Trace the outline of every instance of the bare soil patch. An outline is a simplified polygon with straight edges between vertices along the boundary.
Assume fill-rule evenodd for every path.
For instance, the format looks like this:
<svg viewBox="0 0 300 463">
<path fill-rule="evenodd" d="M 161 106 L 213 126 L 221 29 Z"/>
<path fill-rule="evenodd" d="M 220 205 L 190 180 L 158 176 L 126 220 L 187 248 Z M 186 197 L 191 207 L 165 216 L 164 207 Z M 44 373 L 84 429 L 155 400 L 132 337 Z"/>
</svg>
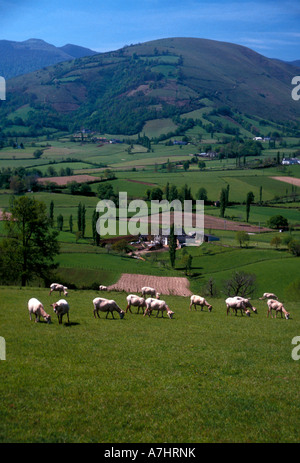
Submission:
<svg viewBox="0 0 300 463">
<path fill-rule="evenodd" d="M 136 274 L 128 274 L 124 273 L 121 277 L 118 282 L 113 285 L 108 286 L 108 290 L 125 291 L 131 293 L 141 294 L 141 288 L 145 286 L 149 286 L 155 288 L 157 292 L 167 295 L 171 295 L 188 296 L 192 295 L 192 294 L 189 288 L 189 282 L 187 278 L 179 277 L 162 277 L 146 275 Z"/>
<path fill-rule="evenodd" d="M 74 181 L 78 183 L 86 183 L 96 181 L 100 181 L 100 178 L 98 177 L 93 176 L 89 175 L 75 175 L 71 176 L 51 177 L 46 177 L 40 178 L 38 179 L 38 183 L 42 183 L 43 184 L 49 182 L 54 183 L 61 186 L 67 185 L 70 182 Z"/>
<path fill-rule="evenodd" d="M 243 231 L 251 233 L 258 233 L 272 231 L 270 228 L 262 227 L 241 222 L 237 222 L 230 220 L 204 214 L 204 228 L 207 229 L 239 231 Z M 169 225 L 169 216 L 167 213 L 164 217 L 162 213 L 158 214 L 153 214 L 150 216 L 141 217 L 140 222 L 146 222 L 156 224 L 160 224 L 163 226 Z M 181 212 L 173 212 L 173 210 L 170 214 L 170 223 L 182 224 L 183 228 L 184 228 L 185 219 Z M 186 219 L 191 223 L 194 228 L 199 226 L 196 219 L 196 214 L 186 213 Z"/>
<path fill-rule="evenodd" d="M 149 84 L 143 84 L 139 86 L 136 89 L 129 91 L 127 95 L 130 96 L 134 96 L 136 93 L 141 92 L 145 95 L 148 93 L 149 93 Z"/>
<path fill-rule="evenodd" d="M 291 184 L 296 186 L 300 186 L 300 180 L 299 178 L 289 177 L 281 176 L 278 176 L 274 177 L 270 177 L 272 178 L 276 180 L 277 180 Z"/>
<path fill-rule="evenodd" d="M 10 219 L 11 215 L 11 214 L 6 212 L 6 216 L 5 214 L 0 208 L 0 221 L 3 221 L 7 219 Z"/>
<path fill-rule="evenodd" d="M 207 229 L 212 228 L 210 229 L 238 231 L 243 231 L 251 233 L 257 233 L 262 232 L 273 231 L 271 229 L 264 227 L 260 227 L 246 223 L 236 222 L 221 218 L 207 215 L 204 215 L 204 227 Z"/>
</svg>

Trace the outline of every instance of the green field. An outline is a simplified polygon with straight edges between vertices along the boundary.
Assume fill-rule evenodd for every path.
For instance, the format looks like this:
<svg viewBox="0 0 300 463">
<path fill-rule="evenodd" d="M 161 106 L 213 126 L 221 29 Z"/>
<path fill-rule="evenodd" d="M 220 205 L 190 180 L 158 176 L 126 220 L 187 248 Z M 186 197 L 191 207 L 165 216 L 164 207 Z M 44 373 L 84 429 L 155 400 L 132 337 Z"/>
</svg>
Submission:
<svg viewBox="0 0 300 463">
<path fill-rule="evenodd" d="M 258 206 L 252 205 L 250 208 L 249 223 L 262 226 L 266 226 L 269 219 L 273 216 L 277 215 L 281 215 L 285 217 L 292 226 L 300 223 L 300 215 L 299 211 L 297 207 L 289 208 L 283 205 L 285 207 L 265 206 Z M 246 222 L 246 208 L 245 203 L 241 205 L 233 205 L 226 208 L 225 213 L 225 217 L 231 220 Z M 219 215 L 219 209 L 209 206 L 205 207 L 205 213 L 218 217 Z"/>
<path fill-rule="evenodd" d="M 121 443 L 193 443 L 212 442 L 277 443 L 298 442 L 299 404 L 296 399 L 299 388 L 299 362 L 292 359 L 292 339 L 300 333 L 300 314 L 298 304 L 290 302 L 291 319 L 266 319 L 266 302 L 257 302 L 258 314 L 250 317 L 228 316 L 222 299 L 212 299 L 213 312 L 188 312 L 188 298 L 169 296 L 165 298 L 175 315 L 172 320 L 126 313 L 125 319 L 94 319 L 92 301 L 99 293 L 95 291 L 70 291 L 67 297 L 70 305 L 70 324 L 59 325 L 55 316 L 52 324 L 30 322 L 27 309 L 27 300 L 33 296 L 42 301 L 48 311 L 52 310 L 49 304 L 57 298 L 53 295 L 49 296 L 48 289 L 1 287 L 0 332 L 6 343 L 6 361 L 1 361 L 0 441 L 8 443 L 100 442 Z M 108 297 L 116 300 L 125 309 L 125 293 L 108 293 Z"/>
<path fill-rule="evenodd" d="M 233 171 L 223 170 L 214 171 L 209 170 L 205 171 L 191 170 L 187 172 L 181 171 L 166 173 L 165 171 L 151 172 L 144 171 L 141 178 L 141 172 L 117 172 L 118 179 L 113 183 L 118 186 L 118 181 L 125 179 L 138 180 L 155 184 L 160 187 L 164 187 L 167 183 L 176 185 L 178 189 L 187 183 L 190 187 L 193 195 L 195 196 L 200 187 L 204 187 L 207 191 L 208 198 L 213 201 L 219 199 L 221 189 L 230 186 L 229 201 L 241 202 L 246 200 L 246 196 L 249 191 L 253 192 L 255 197 L 255 201 L 259 201 L 260 195 L 260 188 L 262 185 L 262 201 L 268 201 L 272 200 L 277 196 L 284 196 L 291 193 L 291 185 L 271 178 L 274 176 L 279 176 L 282 174 L 276 169 L 268 169 L 268 171 L 262 170 L 231 170 Z M 140 194 L 141 186 L 136 185 Z M 146 184 L 144 191 L 149 188 Z"/>
<path fill-rule="evenodd" d="M 129 199 L 146 198 L 148 190 L 159 187 L 164 191 L 167 183 L 180 189 L 187 184 L 195 198 L 200 187 L 206 188 L 209 202 L 219 201 L 221 189 L 229 186 L 229 205 L 225 211 L 225 220 L 246 221 L 245 199 L 250 190 L 256 198 L 250 209 L 249 223 L 263 227 L 273 215 L 284 215 L 293 229 L 283 233 L 276 231 L 251 234 L 249 242 L 240 247 L 234 231 L 206 229 L 206 233 L 215 235 L 220 240 L 186 249 L 193 259 L 188 273 L 182 262 L 184 251 L 177 249 L 175 267 L 171 268 L 169 252 L 148 252 L 139 260 L 107 246 L 104 236 L 99 246 L 93 245 L 92 216 L 99 200 L 97 196 L 70 195 L 63 188 L 60 192 L 40 191 L 23 193 L 45 203 L 48 211 L 54 202 L 54 229 L 59 215 L 64 217 L 63 229 L 58 236 L 61 251 L 54 260 L 59 266 L 52 277 L 69 287 L 70 324 L 59 325 L 55 315 L 51 324 L 29 322 L 27 300 L 34 296 L 42 301 L 47 311 L 52 311 L 50 304 L 60 297 L 48 294 L 48 284 L 36 277 L 28 287 L 1 286 L 0 335 L 6 342 L 6 361 L 1 361 L 0 402 L 0 442 L 14 443 L 19 442 L 52 443 L 57 442 L 144 443 L 299 442 L 299 404 L 296 399 L 299 389 L 299 363 L 291 358 L 293 337 L 299 336 L 300 323 L 299 292 L 289 290 L 299 282 L 299 258 L 290 254 L 285 238 L 300 240 L 299 189 L 271 177 L 278 176 L 300 177 L 300 166 L 251 169 L 246 165 L 256 158 L 248 156 L 245 168 L 236 168 L 235 158 L 206 160 L 205 170 L 192 163 L 186 172 L 182 163 L 211 144 L 212 150 L 221 143 L 222 133 L 209 134 L 204 127 L 208 122 L 205 113 L 211 109 L 209 100 L 203 101 L 206 107 L 181 116 L 200 120 L 203 125 L 196 125 L 186 133 L 193 142 L 181 147 L 152 142 L 150 150 L 131 142 L 132 137 L 120 144 L 83 143 L 71 141 L 70 137 L 28 140 L 24 139 L 25 149 L 3 148 L 0 152 L 0 168 L 25 168 L 26 175 L 35 167 L 46 175 L 50 165 L 59 175 L 62 168 L 70 167 L 76 173 L 92 173 L 101 180 L 105 168 L 110 168 L 117 178 L 109 181 L 115 194 L 126 191 Z M 123 273 L 188 278 L 192 294 L 206 295 L 213 306 L 213 312 L 189 311 L 189 298 L 161 294 L 176 315 L 172 320 L 127 313 L 123 320 L 93 319 L 92 301 L 99 293 L 99 283 L 108 286 L 117 282 Z M 250 317 L 226 316 L 226 282 L 237 271 L 256 276 L 252 300 L 259 313 Z M 275 292 L 291 314 L 291 319 L 267 319 L 267 304 L 258 298 L 265 292 Z M 175 131 L 178 126 L 171 118 L 147 121 L 143 132 L 153 138 Z M 265 145 L 260 159 L 275 158 L 277 151 L 291 155 L 299 146 L 299 139 L 286 138 L 284 147 L 272 149 Z M 78 235 L 77 216 L 79 202 L 86 206 L 86 226 L 84 238 Z M 0 209 L 8 211 L 13 195 L 6 185 L 0 192 Z M 125 310 L 127 292 L 107 292 L 105 297 L 114 299 Z M 156 66 L 165 74 L 172 71 L 173 55 Z M 220 217 L 220 208 L 208 202 L 204 214 Z M 266 135 L 277 128 L 269 121 L 262 130 Z M 214 297 L 207 296 L 207 283 L 213 281 Z M 276 236 L 282 238 L 277 249 L 270 242 Z M 40 159 L 34 159 L 35 149 L 44 149 Z M 6 234 L 3 220 L 0 224 L 0 238 Z M 92 192 L 96 194 L 99 182 L 91 184 Z M 244 138 L 251 138 L 251 133 L 241 129 Z M 69 220 L 72 214 L 74 231 L 70 231 Z M 249 124 L 258 124 L 257 120 L 248 119 Z M 168 161 L 173 164 L 167 171 Z"/>
<path fill-rule="evenodd" d="M 64 162 L 68 160 L 84 162 L 87 169 L 103 165 L 116 169 L 129 170 L 134 167 L 154 170 L 155 165 L 160 165 L 168 161 L 173 162 L 184 160 L 191 160 L 192 155 L 211 149 L 224 146 L 220 141 L 226 134 L 216 134 L 213 139 L 210 134 L 205 132 L 203 128 L 197 125 L 187 131 L 187 136 L 192 140 L 189 144 L 181 146 L 174 145 L 166 146 L 166 141 L 182 140 L 182 136 L 170 136 L 168 140 L 157 143 L 155 139 L 160 136 L 175 133 L 177 127 L 171 118 L 150 120 L 146 123 L 142 134 L 148 136 L 152 141 L 150 151 L 141 145 L 134 144 L 138 136 L 115 135 L 109 134 L 101 134 L 109 139 L 117 138 L 126 142 L 117 144 L 87 143 L 71 141 L 71 137 L 59 138 L 53 138 L 47 141 L 22 137 L 18 137 L 18 142 L 24 144 L 24 149 L 14 149 L 10 147 L 3 148 L 0 152 L 0 166 L 25 167 Z M 264 142 L 263 149 L 259 159 L 263 160 L 276 158 L 278 152 L 288 157 L 293 156 L 298 147 L 298 139 L 287 138 L 284 145 L 272 149 Z M 210 160 L 205 159 L 207 170 L 213 169 L 222 170 L 230 168 L 236 169 L 236 158 L 216 159 Z M 299 166 L 280 166 L 279 172 L 294 175 L 299 170 Z M 270 169 L 260 171 L 251 171 L 253 176 L 262 174 L 268 177 Z M 33 153 L 38 149 L 42 149 L 43 153 L 40 159 L 34 159 Z M 247 156 L 246 165 L 254 161 L 258 156 Z M 245 139 L 251 139 L 251 134 L 244 133 Z M 193 117 L 197 117 L 198 112 L 192 112 Z M 134 140 L 133 145 L 128 144 L 130 139 Z M 191 165 L 190 169 L 198 168 Z"/>
</svg>

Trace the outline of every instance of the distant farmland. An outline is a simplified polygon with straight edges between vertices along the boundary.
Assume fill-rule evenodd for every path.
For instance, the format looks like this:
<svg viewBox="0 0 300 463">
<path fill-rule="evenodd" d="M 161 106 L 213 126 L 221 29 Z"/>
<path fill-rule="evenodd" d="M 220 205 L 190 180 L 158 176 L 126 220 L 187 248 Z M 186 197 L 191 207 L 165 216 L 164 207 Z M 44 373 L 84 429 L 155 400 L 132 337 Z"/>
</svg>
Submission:
<svg viewBox="0 0 300 463">
<path fill-rule="evenodd" d="M 85 183 L 97 181 L 99 181 L 99 177 L 96 177 L 89 175 L 84 174 L 82 175 L 63 176 L 59 177 L 46 177 L 40 178 L 38 179 L 38 183 L 45 184 L 49 182 L 54 183 L 60 186 L 66 186 L 69 182 Z"/>
</svg>

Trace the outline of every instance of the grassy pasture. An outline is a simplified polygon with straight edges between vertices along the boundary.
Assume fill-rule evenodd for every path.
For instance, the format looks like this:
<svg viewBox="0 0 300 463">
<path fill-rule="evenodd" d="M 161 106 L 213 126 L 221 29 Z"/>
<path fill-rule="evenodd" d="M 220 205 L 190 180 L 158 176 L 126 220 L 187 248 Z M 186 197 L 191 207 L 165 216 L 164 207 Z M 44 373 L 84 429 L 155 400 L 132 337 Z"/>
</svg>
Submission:
<svg viewBox="0 0 300 463">
<path fill-rule="evenodd" d="M 140 145 L 134 145 L 128 153 L 128 149 L 132 146 L 126 143 L 101 145 L 93 143 L 72 142 L 68 138 L 50 141 L 48 146 L 42 141 L 35 140 L 35 145 L 31 146 L 30 140 L 19 138 L 19 144 L 22 140 L 26 149 L 3 148 L 0 154 L 0 167 L 22 167 L 29 168 L 33 166 L 46 165 L 52 162 L 59 163 L 71 159 L 85 164 L 78 168 L 92 168 L 100 164 L 108 166 L 113 169 L 120 169 L 129 170 L 134 167 L 144 167 L 149 170 L 155 171 L 155 165 L 166 163 L 168 159 L 172 162 L 190 160 L 192 155 L 200 151 L 206 151 L 206 144 L 216 144 L 221 134 L 212 139 L 210 135 L 205 133 L 201 127 L 196 126 L 188 132 L 194 139 L 195 144 L 191 144 L 183 146 L 165 146 L 164 142 L 152 145 L 150 152 Z M 142 131 L 151 138 L 175 130 L 176 126 L 170 118 L 148 121 Z M 236 159 L 230 159 L 206 161 L 208 171 L 212 169 L 220 171 L 230 168 L 236 169 Z M 282 154 L 293 154 L 293 147 L 282 148 L 271 150 L 266 148 L 262 153 L 261 160 L 270 157 L 275 159 L 279 149 Z M 275 171 L 277 175 L 284 172 L 299 176 L 300 169 L 296 165 L 291 168 L 281 168 Z M 249 176 L 262 175 L 269 176 L 271 169 L 265 171 L 251 171 Z M 40 159 L 34 159 L 33 154 L 36 149 L 46 148 Z M 190 170 L 197 169 L 197 165 L 190 166 Z M 247 163 L 251 161 L 253 157 L 247 157 Z M 243 176 L 245 171 L 236 171 Z M 203 139 L 200 145 L 198 136 Z M 131 138 L 123 136 L 117 136 L 118 138 Z M 182 139 L 178 136 L 171 139 Z M 107 138 L 112 136 L 106 133 Z"/>
<path fill-rule="evenodd" d="M 230 171 L 226 170 L 220 170 L 216 171 L 212 170 L 202 171 L 198 169 L 192 169 L 186 172 L 180 170 L 167 173 L 162 171 L 152 172 L 144 171 L 141 178 L 141 172 L 117 172 L 118 179 L 122 178 L 141 180 L 145 182 L 154 183 L 161 187 L 165 186 L 167 182 L 175 185 L 179 188 L 186 184 L 190 186 L 193 194 L 195 195 L 200 187 L 206 188 L 209 199 L 214 200 L 219 199 L 221 189 L 230 186 L 229 199 L 231 201 L 239 202 L 245 200 L 248 192 L 252 190 L 255 196 L 255 201 L 259 201 L 260 186 L 262 186 L 262 197 L 263 201 L 272 200 L 276 196 L 284 196 L 286 192 L 291 193 L 291 185 L 271 178 L 269 177 L 279 175 L 277 169 L 268 169 L 268 171 L 260 170 L 234 170 Z M 183 160 L 184 156 L 178 159 Z"/>
<path fill-rule="evenodd" d="M 285 209 L 277 207 L 268 207 L 252 206 L 250 209 L 250 214 L 249 219 L 252 223 L 256 222 L 257 223 L 266 224 L 269 218 L 275 215 L 282 215 L 287 218 L 290 225 L 296 224 L 300 222 L 300 215 L 299 210 L 295 209 Z M 232 206 L 226 210 L 226 214 L 240 217 L 242 221 L 246 221 L 246 207 L 243 205 L 239 205 L 237 206 Z"/>
<path fill-rule="evenodd" d="M 264 248 L 259 242 L 253 247 L 253 240 L 257 238 L 252 236 L 248 248 L 242 248 L 238 247 L 232 236 L 232 240 L 230 246 L 210 243 L 205 243 L 199 247 L 188 247 L 187 252 L 193 257 L 190 279 L 190 289 L 195 294 L 202 294 L 207 282 L 211 277 L 214 281 L 219 295 L 224 295 L 225 299 L 224 282 L 232 277 L 233 272 L 240 271 L 256 275 L 254 298 L 259 298 L 265 291 L 274 292 L 282 302 L 290 299 L 287 294 L 286 289 L 291 282 L 297 279 L 299 263 L 298 259 L 281 250 L 270 249 L 270 246 Z M 169 258 L 168 253 L 158 253 L 148 258 L 154 267 L 159 265 L 168 268 L 169 262 Z M 179 275 L 184 277 L 184 270 L 181 264 L 182 250 L 176 252 L 176 260 L 175 267 L 178 272 L 183 272 Z M 225 243 L 225 240 L 221 232 L 220 237 L 220 243 Z M 218 236 L 217 230 L 214 235 Z M 272 271 L 269 269 L 277 269 Z"/>
<path fill-rule="evenodd" d="M 25 118 L 28 117 L 28 113 L 33 112 L 34 114 L 35 110 L 28 105 L 27 104 L 22 106 L 13 112 L 7 115 L 7 119 L 12 120 L 17 117 Z"/>
<path fill-rule="evenodd" d="M 227 316 L 223 300 L 213 299 L 213 312 L 188 311 L 188 298 L 166 296 L 166 301 L 176 314 L 172 320 L 127 313 L 124 319 L 93 319 L 92 299 L 100 294 L 95 291 L 70 291 L 68 298 L 70 305 L 70 324 L 59 325 L 55 316 L 52 324 L 30 322 L 26 303 L 32 295 L 41 300 L 50 313 L 50 304 L 57 298 L 45 289 L 31 288 L 1 287 L 0 333 L 6 342 L 6 361 L 1 361 L 0 441 L 8 443 L 25 442 L 66 442 L 133 443 L 262 442 L 298 442 L 299 416 L 299 403 L 296 399 L 299 388 L 299 362 L 292 360 L 292 338 L 300 333 L 300 313 L 297 303 L 288 304 L 293 319 L 266 319 L 266 302 L 257 301 L 258 314 L 250 317 Z M 125 309 L 125 293 L 108 293 L 107 297 L 115 299 L 121 307 Z"/>
<path fill-rule="evenodd" d="M 28 150 L 18 149 L 11 149 L 7 150 L 1 150 L 0 156 L 1 158 L 1 168 L 2 166 L 2 161 L 5 160 L 11 160 L 13 161 L 18 160 L 29 159 L 33 159 L 33 153 Z"/>
<path fill-rule="evenodd" d="M 259 241 L 267 238 L 260 235 L 252 236 L 248 248 L 241 248 L 237 246 L 234 232 L 219 233 L 215 232 L 216 236 L 220 236 L 219 244 L 206 243 L 199 247 L 190 247 L 186 250 L 193 257 L 191 272 L 189 277 L 191 291 L 196 294 L 203 294 L 203 290 L 209 279 L 213 278 L 219 294 L 223 294 L 225 281 L 231 278 L 233 271 L 242 271 L 256 276 L 254 297 L 259 297 L 266 291 L 275 292 L 282 301 L 290 300 L 287 289 L 291 282 L 297 280 L 299 263 L 298 259 L 282 248 L 277 250 L 271 248 L 269 241 Z M 109 285 L 117 282 L 122 273 L 142 274 L 147 275 L 185 277 L 185 271 L 181 264 L 182 250 L 177 250 L 175 269 L 170 268 L 169 252 L 148 253 L 144 256 L 145 260 L 138 260 L 112 252 L 108 253 L 105 248 L 96 248 L 81 241 L 75 244 L 74 234 L 64 233 L 74 238 L 68 241 L 63 237 L 65 241 L 61 243 L 61 252 L 56 260 L 60 265 L 58 272 L 61 280 L 67 285 L 74 283 L 79 289 L 83 286 L 90 287 L 93 283 Z"/>
<path fill-rule="evenodd" d="M 50 166 L 59 174 L 61 169 L 65 169 L 68 168 L 72 169 L 75 174 L 77 170 L 79 170 L 93 168 L 93 165 L 83 162 L 64 162 L 60 163 L 50 164 L 40 166 L 39 169 L 42 173 L 44 176 L 47 172 L 47 170 Z"/>
<path fill-rule="evenodd" d="M 250 209 L 249 222 L 257 225 L 266 226 L 267 222 L 269 218 L 275 215 L 281 215 L 287 218 L 291 225 L 299 224 L 300 218 L 299 210 L 294 208 L 280 207 L 271 206 L 273 207 L 251 205 Z M 236 205 L 230 206 L 225 209 L 225 217 L 232 218 L 239 221 L 246 222 L 246 205 L 242 204 L 243 205 Z M 205 213 L 218 217 L 219 217 L 219 209 L 209 206 L 205 207 Z"/>
<path fill-rule="evenodd" d="M 274 236 L 278 236 L 282 238 L 281 239 L 287 236 L 286 233 L 280 235 L 278 231 L 274 231 L 272 232 L 260 233 L 256 233 L 253 235 L 249 235 L 249 241 L 247 245 L 250 249 L 256 248 L 261 250 L 266 249 L 275 249 L 269 244 Z M 220 243 L 224 247 L 231 246 L 239 248 L 239 244 L 236 238 L 236 232 L 227 229 L 225 230 L 218 230 L 204 229 L 208 234 L 212 233 L 220 239 L 219 243 L 215 243 L 218 247 Z M 288 249 L 288 245 L 281 242 L 277 251 L 275 252 L 281 252 Z M 291 233 L 292 238 L 298 240 L 300 239 L 300 231 L 296 230 Z"/>
<path fill-rule="evenodd" d="M 40 159 L 28 158 L 17 158 L 13 159 L 8 158 L 6 159 L 1 159 L 0 163 L 0 167 L 3 168 L 18 168 L 22 167 L 32 169 L 33 167 L 37 167 L 38 168 L 43 165 L 47 165 L 48 168 L 49 161 L 45 159 L 41 158 Z"/>
<path fill-rule="evenodd" d="M 151 120 L 147 121 L 143 129 L 143 133 L 144 133 L 150 138 L 154 137 L 152 138 L 158 137 L 163 134 L 168 133 L 177 129 L 177 127 L 172 120 L 173 119 L 167 118 L 162 118 L 164 119 L 159 119 Z"/>
<path fill-rule="evenodd" d="M 235 265 L 228 266 L 227 269 L 215 267 L 217 259 L 207 261 L 203 259 L 202 263 L 203 275 L 202 280 L 204 284 L 211 276 L 215 280 L 217 287 L 222 290 L 224 281 L 229 279 L 234 271 L 242 271 L 248 274 L 254 274 L 256 277 L 256 283 L 255 298 L 269 290 L 277 294 L 281 301 L 286 301 L 288 296 L 286 290 L 289 284 L 297 278 L 299 263 L 295 257 L 281 256 L 278 252 L 277 256 L 263 258 L 262 254 L 256 255 L 256 259 L 260 258 L 263 260 L 255 260 L 255 255 L 250 256 L 249 252 L 249 261 L 238 260 Z M 235 258 L 240 259 L 240 252 L 238 255 L 233 252 L 228 258 Z M 277 269 L 273 274 L 271 269 Z M 210 270 L 211 266 L 215 269 Z M 199 288 L 199 284 L 196 286 Z"/>
<path fill-rule="evenodd" d="M 151 262 L 133 259 L 122 255 L 107 253 L 107 251 L 100 248 L 99 250 L 95 251 L 94 247 L 90 246 L 88 250 L 86 246 L 77 245 L 77 253 L 74 245 L 68 246 L 65 246 L 61 253 L 57 258 L 57 260 L 63 268 L 79 268 L 83 270 L 88 269 L 102 269 L 104 273 L 107 270 L 114 274 L 114 281 L 115 283 L 121 273 L 133 273 L 149 275 L 166 276 L 177 276 L 176 271 L 157 266 L 153 266 Z M 106 278 L 102 282 L 102 284 L 106 285 L 110 283 Z M 66 252 L 69 248 L 70 252 Z M 68 273 L 66 275 L 68 279 Z"/>
<path fill-rule="evenodd" d="M 0 334 L 6 340 L 7 360 L 1 362 L 0 401 L 0 442 L 178 442 L 299 442 L 299 404 L 296 399 L 299 388 L 299 363 L 291 358 L 293 336 L 299 336 L 300 320 L 299 303 L 289 299 L 286 288 L 299 274 L 299 260 L 284 251 L 271 249 L 269 242 L 276 232 L 252 236 L 248 248 L 238 249 L 234 232 L 222 230 L 214 232 L 222 240 L 217 244 L 206 244 L 198 248 L 187 248 L 192 257 L 191 291 L 200 294 L 208 279 L 213 277 L 219 290 L 219 298 L 209 299 L 214 308 L 212 312 L 188 312 L 188 298 L 163 296 L 175 313 L 173 320 L 127 314 L 124 320 L 94 319 L 92 312 L 92 299 L 101 294 L 90 290 L 69 290 L 70 325 L 59 326 L 55 316 L 51 325 L 30 323 L 26 306 L 29 298 L 35 296 L 51 311 L 50 303 L 58 299 L 57 295 L 48 296 L 48 288 L 1 287 Z M 142 172 L 118 172 L 118 179 L 111 182 L 115 191 L 127 191 L 129 196 L 143 197 L 149 185 L 127 181 L 136 180 L 164 187 L 168 181 L 179 188 L 186 183 L 191 186 L 193 195 L 202 186 L 206 187 L 209 199 L 218 199 L 221 188 L 230 184 L 230 201 L 241 201 L 251 189 L 259 199 L 259 187 L 263 185 L 263 200 L 273 199 L 275 195 L 284 195 L 291 185 L 271 179 L 270 175 L 281 175 L 277 169 L 254 171 L 201 171 L 153 172 L 154 162 L 189 158 L 190 148 L 154 146 L 154 153 L 136 152 L 130 156 L 125 150 L 129 145 L 85 146 L 69 142 L 54 144 L 40 159 L 1 160 L 1 166 L 17 163 L 28 166 L 74 158 L 81 162 L 102 162 L 119 168 L 130 168 L 140 164 L 150 170 Z M 66 282 L 89 288 L 93 283 L 109 285 L 116 282 L 122 272 L 162 276 L 184 276 L 184 271 L 180 266 L 181 251 L 177 252 L 176 270 L 170 269 L 168 253 L 155 253 L 140 262 L 90 245 L 92 214 L 99 199 L 64 194 L 34 193 L 36 198 L 45 202 L 48 208 L 53 199 L 55 220 L 60 212 L 64 217 L 64 230 L 60 233 L 61 253 L 56 260 L 61 264 L 57 274 Z M 236 269 L 256 274 L 257 287 L 253 299 L 259 315 L 249 317 L 227 317 L 224 302 L 223 283 Z M 292 316 L 291 320 L 266 318 L 266 303 L 257 299 L 265 291 L 274 291 L 285 304 Z M 270 215 L 281 213 L 292 223 L 299 223 L 299 211 L 251 206 L 250 222 L 263 224 Z M 68 230 L 70 213 L 77 231 L 77 208 L 79 201 L 86 206 L 86 240 L 78 240 Z M 227 214 L 244 219 L 245 207 L 241 205 L 225 209 Z M 124 309 L 126 293 L 109 292 L 104 296 L 115 299 Z M 8 208 L 10 194 L 0 194 L 0 208 Z M 230 161 L 211 161 L 215 168 L 228 167 Z M 219 214 L 217 208 L 208 208 L 207 213 Z M 292 174 L 299 177 L 300 169 L 292 168 Z M 24 155 L 31 156 L 32 147 Z M 4 226 L 0 222 L 0 234 Z"/>
</svg>

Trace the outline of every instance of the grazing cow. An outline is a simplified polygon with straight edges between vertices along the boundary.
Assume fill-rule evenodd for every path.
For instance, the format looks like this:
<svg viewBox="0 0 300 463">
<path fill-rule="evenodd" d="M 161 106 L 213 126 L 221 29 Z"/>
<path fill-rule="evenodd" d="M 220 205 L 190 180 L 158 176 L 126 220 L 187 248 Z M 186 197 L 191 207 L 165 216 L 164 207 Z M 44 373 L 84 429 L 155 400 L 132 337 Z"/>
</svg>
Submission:
<svg viewBox="0 0 300 463">
<path fill-rule="evenodd" d="M 107 291 L 107 287 L 103 285 L 100 285 L 99 288 L 100 291 Z"/>
<path fill-rule="evenodd" d="M 207 306 L 210 313 L 212 310 L 212 305 L 209 304 L 203 297 L 196 295 L 192 295 L 190 299 L 190 303 L 189 308 L 190 311 L 193 304 L 196 311 L 196 305 L 202 306 L 201 307 L 201 311 L 203 310 L 203 306 Z"/>
</svg>

